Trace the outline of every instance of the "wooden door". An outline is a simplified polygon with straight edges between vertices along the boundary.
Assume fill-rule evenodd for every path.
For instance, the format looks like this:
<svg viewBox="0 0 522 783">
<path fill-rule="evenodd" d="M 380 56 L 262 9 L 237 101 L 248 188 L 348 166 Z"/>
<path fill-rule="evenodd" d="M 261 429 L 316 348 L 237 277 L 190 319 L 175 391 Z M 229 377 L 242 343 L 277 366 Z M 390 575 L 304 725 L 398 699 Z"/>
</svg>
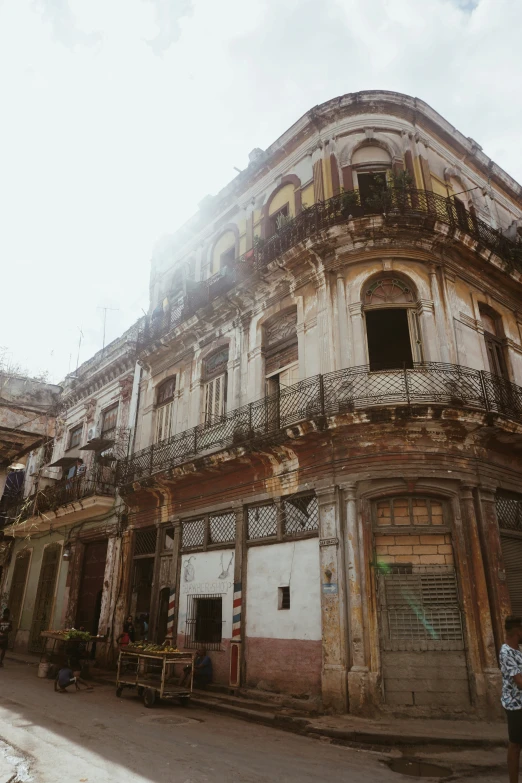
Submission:
<svg viewBox="0 0 522 783">
<path fill-rule="evenodd" d="M 41 652 L 44 647 L 44 641 L 40 635 L 42 631 L 49 630 L 49 624 L 51 620 L 54 603 L 54 596 L 62 548 L 60 544 L 50 544 L 44 551 L 40 573 L 30 634 L 29 645 L 29 652 Z"/>
</svg>

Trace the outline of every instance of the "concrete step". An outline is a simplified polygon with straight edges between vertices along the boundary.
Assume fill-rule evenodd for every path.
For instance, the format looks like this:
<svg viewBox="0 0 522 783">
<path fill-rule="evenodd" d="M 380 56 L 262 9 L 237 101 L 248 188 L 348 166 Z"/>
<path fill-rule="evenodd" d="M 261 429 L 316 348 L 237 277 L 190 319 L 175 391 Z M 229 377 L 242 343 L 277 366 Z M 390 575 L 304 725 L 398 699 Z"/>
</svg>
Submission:
<svg viewBox="0 0 522 783">
<path fill-rule="evenodd" d="M 197 690 L 195 689 L 193 693 L 195 697 L 206 701 L 219 704 L 225 704 L 247 710 L 275 714 L 279 714 L 292 715 L 298 717 L 303 717 L 300 712 L 263 701 L 245 698 L 245 696 L 207 690 Z"/>
</svg>

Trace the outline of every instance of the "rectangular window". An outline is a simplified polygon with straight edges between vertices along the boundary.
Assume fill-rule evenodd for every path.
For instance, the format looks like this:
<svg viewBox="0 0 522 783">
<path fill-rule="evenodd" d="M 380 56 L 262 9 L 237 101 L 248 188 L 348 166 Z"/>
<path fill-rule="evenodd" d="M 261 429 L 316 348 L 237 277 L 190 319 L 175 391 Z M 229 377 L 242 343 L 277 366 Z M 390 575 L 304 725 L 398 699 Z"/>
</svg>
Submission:
<svg viewBox="0 0 522 783">
<path fill-rule="evenodd" d="M 156 432 L 155 443 L 171 438 L 172 432 L 173 402 L 170 402 L 156 409 Z"/>
<path fill-rule="evenodd" d="M 288 586 L 278 587 L 278 610 L 290 610 L 290 587 Z"/>
<path fill-rule="evenodd" d="M 68 449 L 72 449 L 80 446 L 83 429 L 83 424 L 70 430 L 69 434 L 69 438 Z"/>
<path fill-rule="evenodd" d="M 118 406 L 117 404 L 102 412 L 102 420 L 101 431 L 102 437 L 107 439 L 112 438 L 115 436 L 118 413 Z"/>
<path fill-rule="evenodd" d="M 185 648 L 196 648 L 202 645 L 211 650 L 221 650 L 222 630 L 222 596 L 208 595 L 187 595 L 187 612 Z"/>
<path fill-rule="evenodd" d="M 225 403 L 226 375 L 223 374 L 208 382 L 205 387 L 205 423 L 208 425 L 218 422 L 225 412 Z"/>
</svg>

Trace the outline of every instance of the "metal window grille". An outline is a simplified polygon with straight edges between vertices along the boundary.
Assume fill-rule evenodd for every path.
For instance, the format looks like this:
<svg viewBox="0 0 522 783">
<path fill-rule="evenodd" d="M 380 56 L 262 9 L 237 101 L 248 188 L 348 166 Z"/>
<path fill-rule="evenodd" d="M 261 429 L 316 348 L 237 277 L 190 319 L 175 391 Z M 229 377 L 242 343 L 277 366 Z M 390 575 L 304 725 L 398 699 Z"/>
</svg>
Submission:
<svg viewBox="0 0 522 783">
<path fill-rule="evenodd" d="M 285 498 L 283 502 L 284 526 L 284 533 L 288 535 L 294 535 L 311 531 L 317 530 L 319 526 L 319 517 L 317 497 L 313 494 Z"/>
<path fill-rule="evenodd" d="M 234 512 L 228 512 L 228 513 L 217 515 L 210 515 L 209 520 L 209 543 L 218 543 L 231 542 L 235 541 L 236 533 L 236 516 Z"/>
<path fill-rule="evenodd" d="M 379 573 L 379 599 L 384 650 L 463 649 L 463 638 L 462 617 L 455 571 L 451 566 L 384 566 Z"/>
<path fill-rule="evenodd" d="M 522 532 L 522 499 L 512 498 L 499 495 L 496 498 L 496 508 L 500 528 Z"/>
<path fill-rule="evenodd" d="M 185 648 L 196 648 L 203 645 L 209 650 L 220 650 L 221 646 L 223 621 L 222 616 L 222 596 L 208 595 L 195 595 L 189 594 L 187 598 L 187 614 L 185 636 Z"/>
<path fill-rule="evenodd" d="M 205 518 L 184 522 L 182 528 L 182 549 L 200 547 L 204 546 L 205 532 Z"/>
<path fill-rule="evenodd" d="M 269 505 L 248 507 L 247 526 L 247 536 L 249 540 L 277 536 L 277 507 L 273 504 Z"/>
<path fill-rule="evenodd" d="M 154 555 L 156 550 L 157 528 L 149 528 L 149 529 L 137 531 L 135 537 L 134 556 L 142 555 L 148 555 L 146 554 Z"/>
</svg>

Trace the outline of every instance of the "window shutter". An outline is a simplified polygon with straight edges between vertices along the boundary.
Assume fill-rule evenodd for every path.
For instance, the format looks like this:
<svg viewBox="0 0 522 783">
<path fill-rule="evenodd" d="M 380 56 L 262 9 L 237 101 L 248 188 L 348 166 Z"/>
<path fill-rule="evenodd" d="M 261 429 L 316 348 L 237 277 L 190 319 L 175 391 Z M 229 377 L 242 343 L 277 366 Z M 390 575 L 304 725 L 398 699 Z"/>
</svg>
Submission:
<svg viewBox="0 0 522 783">
<path fill-rule="evenodd" d="M 172 431 L 172 411 L 173 405 L 172 402 L 157 409 L 156 434 L 155 442 L 157 442 L 170 438 Z"/>
<path fill-rule="evenodd" d="M 226 379 L 226 375 L 221 375 L 206 384 L 205 405 L 205 423 L 211 423 L 222 416 L 224 412 L 225 395 Z"/>
</svg>

